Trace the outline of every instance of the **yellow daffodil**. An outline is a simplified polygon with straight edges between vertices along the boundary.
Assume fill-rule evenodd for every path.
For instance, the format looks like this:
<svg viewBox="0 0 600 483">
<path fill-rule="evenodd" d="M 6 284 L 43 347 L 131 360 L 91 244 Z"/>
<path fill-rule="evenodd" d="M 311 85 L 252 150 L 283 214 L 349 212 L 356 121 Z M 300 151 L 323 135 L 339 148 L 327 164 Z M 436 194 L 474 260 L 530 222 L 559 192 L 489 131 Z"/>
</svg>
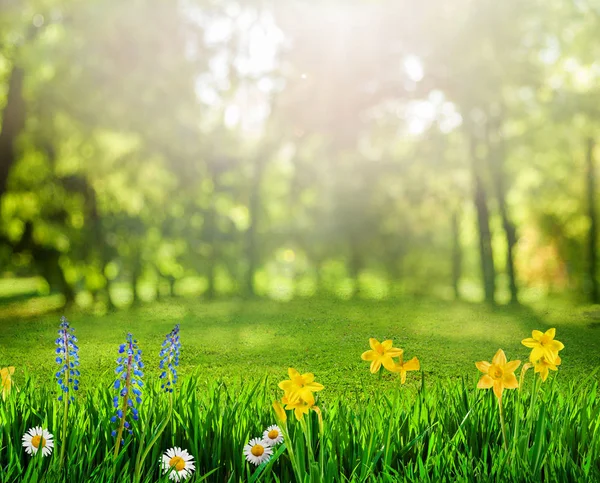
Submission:
<svg viewBox="0 0 600 483">
<path fill-rule="evenodd" d="M 314 405 L 314 398 L 311 393 L 311 398 L 312 402 L 304 400 L 304 399 L 297 396 L 291 397 L 284 397 L 283 400 L 284 404 L 286 404 L 285 409 L 289 410 L 293 410 L 295 416 L 298 421 L 302 420 L 305 414 L 308 414 L 310 410 Z"/>
<path fill-rule="evenodd" d="M 370 370 L 371 373 L 377 373 L 380 369 L 382 364 L 388 371 L 394 371 L 395 364 L 392 358 L 395 357 L 400 357 L 403 353 L 403 349 L 393 348 L 393 340 L 386 340 L 381 343 L 377 340 L 370 337 L 369 342 L 371 350 L 365 351 L 361 356 L 362 360 L 371 361 Z"/>
<path fill-rule="evenodd" d="M 11 366 L 0 369 L 2 397 L 4 401 L 10 392 L 13 383 L 11 377 L 14 373 L 15 367 Z"/>
<path fill-rule="evenodd" d="M 414 357 L 410 360 L 406 362 L 403 362 L 403 358 L 402 353 L 399 358 L 399 363 L 395 364 L 394 368 L 392 372 L 399 372 L 400 374 L 401 384 L 404 384 L 406 380 L 406 373 L 409 371 L 418 371 L 420 368 L 420 364 L 418 358 Z"/>
<path fill-rule="evenodd" d="M 542 357 L 534 363 L 534 368 L 535 373 L 539 373 L 541 378 L 544 383 L 547 378 L 550 370 L 556 371 L 558 370 L 557 366 L 561 364 L 561 359 L 557 354 L 552 362 L 543 357 Z"/>
<path fill-rule="evenodd" d="M 545 357 L 547 361 L 554 361 L 560 350 L 564 349 L 564 344 L 557 340 L 554 340 L 556 329 L 552 328 L 543 333 L 537 330 L 532 330 L 532 338 L 527 338 L 522 340 L 522 344 L 527 347 L 532 349 L 530 356 L 530 361 L 534 363 L 543 357 Z"/>
<path fill-rule="evenodd" d="M 517 360 L 509 362 L 508 363 L 503 349 L 499 349 L 495 355 L 491 363 L 483 361 L 478 362 L 474 365 L 484 374 L 479 381 L 477 387 L 485 389 L 489 388 L 493 388 L 495 396 L 500 400 L 504 389 L 514 389 L 518 387 L 518 382 L 514 372 L 519 366 L 521 361 Z"/>
<path fill-rule="evenodd" d="M 287 415 L 284 409 L 279 401 L 274 401 L 273 404 L 273 408 L 277 418 L 281 423 L 285 423 L 287 420 Z"/>
<path fill-rule="evenodd" d="M 314 404 L 314 397 L 312 393 L 323 390 L 324 386 L 318 383 L 314 382 L 314 375 L 310 373 L 301 374 L 293 368 L 289 368 L 288 372 L 290 379 L 280 382 L 278 386 L 288 395 L 292 398 L 298 397 L 309 403 L 310 405 Z"/>
</svg>

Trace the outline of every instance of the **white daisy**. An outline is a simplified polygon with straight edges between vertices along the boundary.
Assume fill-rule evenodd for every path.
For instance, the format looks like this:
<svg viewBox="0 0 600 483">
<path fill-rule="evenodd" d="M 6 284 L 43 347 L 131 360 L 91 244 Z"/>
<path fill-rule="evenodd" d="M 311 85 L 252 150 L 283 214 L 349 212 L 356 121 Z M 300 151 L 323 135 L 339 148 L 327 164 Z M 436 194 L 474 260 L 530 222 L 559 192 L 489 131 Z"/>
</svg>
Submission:
<svg viewBox="0 0 600 483">
<path fill-rule="evenodd" d="M 248 444 L 245 446 L 243 451 L 245 455 L 247 460 L 257 466 L 264 462 L 269 460 L 273 452 L 273 451 L 270 445 L 266 440 L 259 438 L 255 438 L 250 440 Z"/>
<path fill-rule="evenodd" d="M 263 434 L 263 439 L 268 442 L 270 446 L 274 446 L 282 442 L 283 442 L 283 436 L 280 429 L 277 425 L 272 425 L 265 430 Z"/>
<path fill-rule="evenodd" d="M 169 478 L 178 481 L 186 479 L 190 476 L 195 469 L 193 456 L 189 454 L 187 450 L 183 450 L 178 447 L 173 447 L 175 448 L 168 449 L 162 457 L 162 466 L 165 473 L 169 473 Z"/>
<path fill-rule="evenodd" d="M 39 426 L 30 429 L 25 433 L 22 439 L 23 443 L 22 444 L 28 454 L 35 455 L 40 447 L 42 448 L 42 456 L 49 456 L 52 452 L 54 444 L 53 439 L 53 435 L 46 430 Z"/>
</svg>

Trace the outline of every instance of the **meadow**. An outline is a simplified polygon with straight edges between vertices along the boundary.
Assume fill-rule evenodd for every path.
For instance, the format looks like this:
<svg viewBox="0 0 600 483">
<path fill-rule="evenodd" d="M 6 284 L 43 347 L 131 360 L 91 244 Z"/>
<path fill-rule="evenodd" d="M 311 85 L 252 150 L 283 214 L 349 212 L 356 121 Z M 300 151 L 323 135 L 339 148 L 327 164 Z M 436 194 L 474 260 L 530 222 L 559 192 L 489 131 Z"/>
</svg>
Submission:
<svg viewBox="0 0 600 483">
<path fill-rule="evenodd" d="M 595 481 L 600 480 L 600 399 L 598 395 L 599 341 L 594 311 L 555 301 L 534 307 L 495 308 L 422 299 L 395 301 L 339 301 L 328 299 L 279 303 L 262 300 L 205 303 L 190 299 L 177 299 L 100 316 L 78 311 L 66 314 L 77 336 L 81 375 L 79 389 L 69 409 L 64 465 L 59 462 L 64 409 L 56 379 L 55 341 L 59 315 L 51 314 L 2 321 L 0 367 L 15 366 L 14 388 L 0 407 L 0 464 L 3 482 L 168 481 L 158 464 L 162 453 L 170 447 L 186 448 L 195 459 L 195 471 L 189 481 L 241 482 L 442 481 Z M 518 377 L 530 351 L 520 343 L 535 328 L 543 331 L 556 326 L 556 337 L 565 344 L 560 367 L 543 382 L 529 369 L 519 390 L 504 390 L 503 401 L 506 432 L 504 443 L 494 391 L 475 388 L 480 374 L 474 362 L 490 360 L 499 347 L 505 350 L 508 360 L 521 359 Z M 145 384 L 137 421 L 132 421 L 132 435 L 125 435 L 123 449 L 114 457 L 115 437 L 111 436 L 116 359 L 128 331 L 134 334 L 142 351 Z M 284 395 L 277 383 L 287 378 L 288 367 L 311 373 L 324 388 L 316 394 L 314 406 L 298 422 L 290 410 L 284 423 L 271 406 Z M 403 386 L 397 374 L 386 371 L 374 376 L 360 354 L 369 349 L 369 337 L 394 340 L 394 346 L 404 348 L 405 360 L 417 355 L 422 371 L 409 372 Z M 177 369 L 179 378 L 171 397 L 161 389 L 160 349 L 164 337 L 178 323 L 181 328 L 181 358 Z M 255 468 L 244 459 L 243 447 L 272 424 L 279 424 L 286 437 L 268 461 Z M 26 429 L 39 425 L 49 430 L 57 444 L 51 457 L 30 457 L 20 445 Z M 148 447 L 148 454 L 139 465 L 139 455 Z"/>
<path fill-rule="evenodd" d="M 100 377 L 111 374 L 114 369 L 115 349 L 130 331 L 139 341 L 147 366 L 158 366 L 158 353 L 164 336 L 177 322 L 181 325 L 183 349 L 179 370 L 181 375 L 189 375 L 197 369 L 202 380 L 222 380 L 229 383 L 253 381 L 266 376 L 277 379 L 291 367 L 315 373 L 328 388 L 327 395 L 343 395 L 349 390 L 376 390 L 380 382 L 365 370 L 365 362 L 360 360 L 360 354 L 367 349 L 369 338 L 392 339 L 409 357 L 418 356 L 427 382 L 477 376 L 474 362 L 492 356 L 498 348 L 503 348 L 510 359 L 526 359 L 527 349 L 519 343 L 535 329 L 557 328 L 559 339 L 567 342 L 559 380 L 576 380 L 600 365 L 600 315 L 590 306 L 577 307 L 562 301 L 539 302 L 531 308 L 526 306 L 492 308 L 479 304 L 447 302 L 424 298 L 378 301 L 374 300 L 302 299 L 286 302 L 263 300 L 226 300 L 207 303 L 199 299 L 178 298 L 146 304 L 137 308 L 97 316 L 80 310 L 65 314 L 77 330 L 82 367 L 82 387 L 87 387 Z M 18 374 L 27 371 L 43 381 L 53 378 L 55 364 L 52 355 L 56 330 L 61 312 L 24 318 L 13 316 L 2 321 L 0 333 L 0 366 L 15 365 Z M 384 379 L 395 380 L 390 373 Z"/>
</svg>

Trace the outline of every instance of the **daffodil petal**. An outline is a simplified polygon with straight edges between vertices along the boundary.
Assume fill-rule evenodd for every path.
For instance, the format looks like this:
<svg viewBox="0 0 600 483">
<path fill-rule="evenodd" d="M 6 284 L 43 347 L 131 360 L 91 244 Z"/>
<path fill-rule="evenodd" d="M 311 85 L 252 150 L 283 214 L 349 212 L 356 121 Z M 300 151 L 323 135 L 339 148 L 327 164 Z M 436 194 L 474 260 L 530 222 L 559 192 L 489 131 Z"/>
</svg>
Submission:
<svg viewBox="0 0 600 483">
<path fill-rule="evenodd" d="M 306 384 L 305 387 L 307 389 L 310 391 L 315 392 L 320 391 L 324 389 L 324 387 L 322 384 L 314 382 L 309 383 L 311 384 Z"/>
<path fill-rule="evenodd" d="M 504 372 L 507 373 L 512 373 L 518 368 L 522 361 L 518 360 L 514 360 L 516 361 L 511 361 L 506 363 L 504 367 Z"/>
<path fill-rule="evenodd" d="M 553 340 L 549 345 L 549 347 L 552 351 L 557 352 L 564 349 L 564 344 L 557 340 Z"/>
<path fill-rule="evenodd" d="M 393 372 L 395 368 L 395 364 L 393 360 L 390 356 L 386 354 L 381 357 L 381 361 L 384 367 L 388 370 Z"/>
<path fill-rule="evenodd" d="M 314 405 L 315 401 L 314 395 L 313 395 L 311 391 L 305 388 L 304 388 L 300 391 L 299 392 L 300 398 L 304 401 L 310 406 Z"/>
<path fill-rule="evenodd" d="M 493 389 L 494 393 L 499 400 L 502 396 L 503 388 L 503 384 L 501 380 L 496 380 L 495 382 L 494 380 Z"/>
<path fill-rule="evenodd" d="M 381 362 L 379 358 L 373 360 L 370 366 L 370 372 L 374 374 L 378 372 L 381 366 Z"/>
<path fill-rule="evenodd" d="M 486 389 L 490 388 L 494 385 L 494 381 L 488 374 L 482 376 L 478 382 L 477 387 L 481 389 Z"/>
<path fill-rule="evenodd" d="M 530 360 L 531 362 L 535 362 L 541 358 L 545 353 L 544 349 L 540 346 L 535 346 L 532 350 L 530 354 Z"/>
<path fill-rule="evenodd" d="M 289 368 L 288 371 L 289 376 L 292 381 L 295 377 L 296 377 L 300 375 L 298 371 L 293 368 Z"/>
<path fill-rule="evenodd" d="M 284 391 L 288 392 L 292 390 L 293 385 L 292 381 L 288 380 L 284 380 L 278 384 L 278 387 Z"/>
<path fill-rule="evenodd" d="M 518 387 L 518 383 L 517 379 L 515 375 L 511 373 L 512 374 L 505 374 L 503 378 L 502 379 L 502 383 L 505 388 L 510 389 L 514 389 Z"/>
<path fill-rule="evenodd" d="M 480 371 L 485 374 L 487 374 L 489 369 L 491 365 L 489 362 L 483 361 L 478 361 L 480 362 L 476 362 L 475 364 L 479 371 Z"/>
<path fill-rule="evenodd" d="M 404 351 L 405 350 L 397 348 L 393 348 L 389 350 L 388 349 L 387 354 L 391 357 L 401 357 Z"/>
<path fill-rule="evenodd" d="M 420 369 L 420 363 L 417 357 L 413 357 L 413 358 L 405 363 L 404 363 L 403 367 L 405 371 L 415 371 Z"/>
<path fill-rule="evenodd" d="M 541 331 L 537 330 L 533 330 L 532 332 L 532 336 L 537 342 L 543 335 L 543 333 Z"/>
<path fill-rule="evenodd" d="M 532 338 L 526 338 L 521 341 L 522 345 L 523 345 L 529 348 L 533 348 L 537 346 L 539 343 L 539 342 Z"/>
<path fill-rule="evenodd" d="M 406 371 L 402 370 L 400 373 L 401 384 L 404 384 L 406 381 Z"/>
<path fill-rule="evenodd" d="M 506 356 L 503 350 L 499 349 L 492 359 L 492 363 L 500 366 L 504 366 L 505 365 L 507 361 Z"/>
<path fill-rule="evenodd" d="M 369 344 L 372 350 L 375 351 L 376 351 L 380 344 L 377 339 L 373 338 L 370 338 L 369 340 Z"/>
<path fill-rule="evenodd" d="M 367 351 L 366 351 L 361 354 L 361 358 L 362 360 L 371 361 L 375 359 L 378 355 L 374 350 L 369 350 Z"/>
<path fill-rule="evenodd" d="M 302 376 L 305 385 L 313 382 L 314 380 L 314 374 L 312 373 L 306 373 L 302 375 Z"/>
<path fill-rule="evenodd" d="M 545 335 L 551 339 L 554 339 L 556 331 L 556 329 L 555 328 L 551 328 L 547 330 L 544 335 Z"/>
<path fill-rule="evenodd" d="M 393 346 L 393 341 L 391 340 L 386 340 L 381 343 L 381 344 L 385 351 L 389 351 Z"/>
</svg>

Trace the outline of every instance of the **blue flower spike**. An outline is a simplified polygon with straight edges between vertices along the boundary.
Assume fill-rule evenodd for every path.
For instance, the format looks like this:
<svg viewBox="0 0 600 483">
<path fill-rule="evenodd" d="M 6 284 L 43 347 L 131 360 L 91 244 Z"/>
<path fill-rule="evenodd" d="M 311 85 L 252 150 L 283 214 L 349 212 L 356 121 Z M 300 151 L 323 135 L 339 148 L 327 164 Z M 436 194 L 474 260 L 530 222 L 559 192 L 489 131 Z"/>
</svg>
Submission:
<svg viewBox="0 0 600 483">
<path fill-rule="evenodd" d="M 161 360 L 159 366 L 162 371 L 159 377 L 163 380 L 161 386 L 164 391 L 172 393 L 178 377 L 176 368 L 179 366 L 180 349 L 181 345 L 179 335 L 179 324 L 177 324 L 171 332 L 167 334 L 163 343 L 159 356 Z"/>
<path fill-rule="evenodd" d="M 136 405 L 140 405 L 142 401 L 143 371 L 142 352 L 137 345 L 137 340 L 134 340 L 132 334 L 127 334 L 126 343 L 119 346 L 119 356 L 116 360 L 117 366 L 115 370 L 116 378 L 114 385 L 114 389 L 116 394 L 113 398 L 113 405 L 115 409 L 115 415 L 111 418 L 111 422 L 116 423 L 117 428 L 112 431 L 112 435 L 117 438 L 116 447 L 116 452 L 123 443 L 123 434 L 125 430 L 130 434 L 132 433 L 132 422 L 128 420 L 129 416 L 133 421 L 139 420 L 139 414 Z"/>
<path fill-rule="evenodd" d="M 55 353 L 55 361 L 58 365 L 59 369 L 55 374 L 61 393 L 58 398 L 59 402 L 63 400 L 63 397 L 67 397 L 70 404 L 74 400 L 73 392 L 79 390 L 79 382 L 80 372 L 78 368 L 80 364 L 79 359 L 79 348 L 77 345 L 77 338 L 74 334 L 74 328 L 70 327 L 68 320 L 63 315 L 58 332 L 58 336 L 55 342 L 56 346 Z"/>
</svg>

